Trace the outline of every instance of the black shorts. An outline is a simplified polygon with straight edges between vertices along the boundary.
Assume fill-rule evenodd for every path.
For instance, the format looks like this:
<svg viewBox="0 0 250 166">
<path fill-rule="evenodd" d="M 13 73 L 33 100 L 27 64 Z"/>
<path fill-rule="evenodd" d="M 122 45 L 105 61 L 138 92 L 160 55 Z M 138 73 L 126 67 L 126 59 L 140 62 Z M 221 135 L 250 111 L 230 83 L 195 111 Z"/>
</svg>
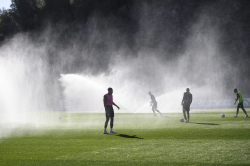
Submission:
<svg viewBox="0 0 250 166">
<path fill-rule="evenodd" d="M 156 109 L 157 107 L 157 102 L 155 103 L 153 103 L 152 108 Z"/>
<path fill-rule="evenodd" d="M 244 108 L 243 103 L 242 101 L 242 103 L 238 103 L 237 109 L 238 108 Z"/>
<path fill-rule="evenodd" d="M 114 113 L 113 106 L 111 105 L 106 105 L 105 107 L 105 111 L 106 117 L 114 117 Z"/>
<path fill-rule="evenodd" d="M 184 103 L 183 106 L 183 110 L 188 111 L 190 111 L 190 104 L 188 103 Z"/>
<path fill-rule="evenodd" d="M 183 110 L 190 111 L 190 101 L 184 100 L 183 106 Z"/>
</svg>

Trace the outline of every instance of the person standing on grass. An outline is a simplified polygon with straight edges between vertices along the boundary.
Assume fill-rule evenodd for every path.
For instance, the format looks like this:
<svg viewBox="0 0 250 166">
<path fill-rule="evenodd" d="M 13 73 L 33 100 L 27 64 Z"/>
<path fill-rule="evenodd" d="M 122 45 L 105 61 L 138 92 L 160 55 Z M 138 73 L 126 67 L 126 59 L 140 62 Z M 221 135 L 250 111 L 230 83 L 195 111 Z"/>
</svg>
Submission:
<svg viewBox="0 0 250 166">
<path fill-rule="evenodd" d="M 114 114 L 113 105 L 114 105 L 119 109 L 117 110 L 121 109 L 113 102 L 113 98 L 112 93 L 113 95 L 113 90 L 112 88 L 108 88 L 108 93 L 104 95 L 104 97 L 103 101 L 105 110 L 106 118 L 105 124 L 104 126 L 104 130 L 103 134 L 109 134 L 106 130 L 109 120 L 110 118 L 110 133 L 116 133 L 112 130 L 113 128 L 114 118 Z"/>
<path fill-rule="evenodd" d="M 234 90 L 234 94 L 235 92 L 237 97 L 235 100 L 234 106 L 238 100 L 238 102 L 237 111 L 235 116 L 234 117 L 236 118 L 238 114 L 239 110 L 239 108 L 241 108 L 245 114 L 245 118 L 249 117 L 248 116 L 248 115 L 245 110 L 243 104 L 244 101 L 241 93 L 235 88 Z"/>
<path fill-rule="evenodd" d="M 152 110 L 154 114 L 154 116 L 156 116 L 155 111 L 159 112 L 162 117 L 162 113 L 158 110 L 157 109 L 157 102 L 154 96 L 154 95 L 151 94 L 151 92 L 148 92 L 149 96 L 150 94 L 151 99 L 150 103 L 151 103 L 150 107 L 152 104 Z"/>
<path fill-rule="evenodd" d="M 187 124 L 189 122 L 190 114 L 189 116 L 190 106 L 192 102 L 192 93 L 191 95 L 190 90 L 191 89 L 187 88 L 185 93 L 184 94 L 181 104 L 183 107 L 183 114 L 184 118 L 186 121 Z M 186 115 L 187 113 L 187 117 Z"/>
</svg>

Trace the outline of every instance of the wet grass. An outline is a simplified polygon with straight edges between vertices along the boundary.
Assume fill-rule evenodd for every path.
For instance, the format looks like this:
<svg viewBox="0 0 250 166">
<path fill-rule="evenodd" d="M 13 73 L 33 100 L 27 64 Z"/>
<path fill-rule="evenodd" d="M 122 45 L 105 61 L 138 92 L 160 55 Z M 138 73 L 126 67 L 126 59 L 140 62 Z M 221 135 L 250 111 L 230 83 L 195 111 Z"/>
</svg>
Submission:
<svg viewBox="0 0 250 166">
<path fill-rule="evenodd" d="M 30 129 L 21 127 L 14 130 L 17 134 L 14 133 L 10 136 L 2 138 L 0 142 L 0 165 L 249 165 L 250 161 L 250 118 L 244 118 L 244 114 L 241 111 L 238 118 L 233 118 L 235 111 L 231 110 L 209 110 L 205 111 L 191 112 L 191 118 L 190 123 L 183 123 L 179 121 L 183 114 L 163 114 L 163 117 L 158 116 L 154 117 L 150 114 L 115 114 L 115 121 L 114 130 L 118 133 L 103 135 L 103 125 L 105 118 L 103 114 L 71 113 L 60 113 L 62 119 L 55 118 L 54 121 L 50 120 L 46 127 L 38 127 Z M 54 112 L 52 116 L 46 116 L 51 119 L 59 114 Z M 221 112 L 225 114 L 225 118 L 220 117 Z"/>
</svg>

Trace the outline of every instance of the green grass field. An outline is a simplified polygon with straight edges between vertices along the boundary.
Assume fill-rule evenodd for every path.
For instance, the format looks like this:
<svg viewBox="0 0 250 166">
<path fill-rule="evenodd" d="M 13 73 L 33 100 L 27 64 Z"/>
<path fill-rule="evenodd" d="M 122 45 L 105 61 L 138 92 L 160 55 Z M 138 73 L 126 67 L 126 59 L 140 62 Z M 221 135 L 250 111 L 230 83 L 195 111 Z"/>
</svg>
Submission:
<svg viewBox="0 0 250 166">
<path fill-rule="evenodd" d="M 33 126 L 16 128 L 12 134 L 7 137 L 0 138 L 0 165 L 43 165 L 48 166 L 65 165 L 69 165 L 73 166 L 78 165 L 250 165 L 250 118 L 244 118 L 244 114 L 241 110 L 238 118 L 232 118 L 236 110 L 229 109 L 227 110 L 215 110 L 191 111 L 191 118 L 190 123 L 182 123 L 178 120 L 182 117 L 182 114 L 163 114 L 163 117 L 153 117 L 153 114 L 115 114 L 114 129 L 118 134 L 102 134 L 105 119 L 104 114 L 76 113 L 55 112 L 50 114 L 46 113 L 39 115 L 45 119 L 50 119 L 44 122 L 45 126 Z M 221 112 L 225 114 L 225 118 L 220 117 Z M 62 116 L 61 120 L 58 119 L 58 115 Z"/>
</svg>

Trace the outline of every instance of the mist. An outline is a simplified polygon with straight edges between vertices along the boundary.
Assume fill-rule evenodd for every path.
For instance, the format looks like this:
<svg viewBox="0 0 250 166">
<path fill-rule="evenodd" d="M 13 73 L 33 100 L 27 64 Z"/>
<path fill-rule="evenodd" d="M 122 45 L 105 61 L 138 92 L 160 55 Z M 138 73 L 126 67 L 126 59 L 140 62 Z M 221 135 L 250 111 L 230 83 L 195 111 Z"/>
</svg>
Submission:
<svg viewBox="0 0 250 166">
<path fill-rule="evenodd" d="M 73 109 L 82 110 L 85 106 L 92 110 L 103 110 L 102 97 L 89 97 L 87 106 L 84 98 L 88 98 L 88 94 L 102 96 L 107 93 L 107 88 L 112 87 L 114 91 L 115 100 L 132 113 L 139 112 L 151 112 L 149 105 L 150 98 L 148 95 L 149 90 L 155 95 L 157 100 L 161 100 L 159 103 L 159 109 L 163 112 L 173 112 L 181 109 L 181 102 L 183 93 L 188 86 L 196 99 L 219 98 L 225 96 L 227 92 L 225 84 L 225 78 L 231 70 L 226 64 L 225 60 L 220 58 L 222 53 L 218 44 L 219 36 L 220 32 L 216 25 L 212 25 L 211 21 L 208 18 L 205 22 L 202 15 L 201 18 L 191 27 L 192 31 L 184 42 L 185 48 L 183 52 L 178 55 L 173 55 L 177 58 L 167 60 L 163 58 L 165 54 L 171 54 L 166 50 L 162 50 L 162 48 L 154 49 L 138 46 L 138 51 L 136 56 L 128 57 L 122 53 L 128 50 L 117 50 L 118 53 L 113 55 L 106 72 L 102 72 L 101 74 L 93 75 L 84 72 L 76 75 L 70 74 L 62 75 L 60 79 L 62 83 L 66 99 L 76 101 L 81 104 Z M 141 107 L 145 108 L 142 111 Z M 78 93 L 80 89 L 82 92 Z M 78 104 L 72 104 L 75 106 Z M 86 95 L 84 96 L 84 91 Z"/>
<path fill-rule="evenodd" d="M 22 126 L 44 127 L 48 129 L 51 123 L 47 121 L 59 120 L 57 116 L 46 120 L 42 117 L 32 116 L 33 112 L 53 112 L 57 111 L 80 112 L 103 112 L 103 97 L 111 86 L 114 90 L 114 102 L 121 107 L 120 113 L 151 113 L 149 90 L 157 98 L 159 110 L 164 113 L 181 113 L 181 101 L 186 88 L 190 88 L 194 99 L 206 99 L 231 98 L 235 96 L 231 91 L 238 85 L 238 81 L 229 81 L 236 70 L 225 57 L 225 50 L 220 44 L 222 34 L 219 22 L 214 22 L 215 16 L 202 12 L 194 21 L 187 20 L 185 24 L 188 28 L 187 33 L 183 33 L 181 27 L 172 28 L 167 17 L 180 17 L 175 9 L 169 12 L 162 7 L 158 8 L 145 3 L 140 6 L 141 10 L 136 14 L 137 29 L 136 33 L 124 33 L 124 29 L 114 25 L 117 20 L 111 16 L 105 19 L 96 14 L 90 16 L 85 26 L 78 28 L 82 31 L 68 31 L 67 25 L 61 24 L 54 26 L 46 23 L 42 32 L 20 33 L 9 39 L 0 47 L 0 72 L 1 78 L 0 85 L 1 121 L 2 135 L 12 132 L 8 125 L 13 129 Z M 60 35 L 66 32 L 71 37 L 62 39 Z"/>
</svg>

